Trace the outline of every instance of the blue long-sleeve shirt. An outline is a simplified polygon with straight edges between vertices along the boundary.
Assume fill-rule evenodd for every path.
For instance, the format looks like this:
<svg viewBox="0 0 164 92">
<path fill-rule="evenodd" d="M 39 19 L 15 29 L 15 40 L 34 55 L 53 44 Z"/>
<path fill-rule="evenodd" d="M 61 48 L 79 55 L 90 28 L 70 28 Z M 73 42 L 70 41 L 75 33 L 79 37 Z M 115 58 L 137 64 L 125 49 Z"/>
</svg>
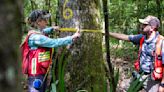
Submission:
<svg viewBox="0 0 164 92">
<path fill-rule="evenodd" d="M 69 36 L 62 38 L 53 39 L 41 34 L 34 34 L 30 35 L 30 36 L 28 40 L 28 45 L 29 45 L 31 49 L 37 49 L 39 47 L 46 47 L 50 48 L 59 47 L 65 45 L 72 44 L 72 38 L 73 37 Z M 51 28 L 53 27 L 48 27 L 50 28 L 46 28 L 42 30 L 42 33 L 47 34 L 51 33 L 53 29 Z"/>
</svg>

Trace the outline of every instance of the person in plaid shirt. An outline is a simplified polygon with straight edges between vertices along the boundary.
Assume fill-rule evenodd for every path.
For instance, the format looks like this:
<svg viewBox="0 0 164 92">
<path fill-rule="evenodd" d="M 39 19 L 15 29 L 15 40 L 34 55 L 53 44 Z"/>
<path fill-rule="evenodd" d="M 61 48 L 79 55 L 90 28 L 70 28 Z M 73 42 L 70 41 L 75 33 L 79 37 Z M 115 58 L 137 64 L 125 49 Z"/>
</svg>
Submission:
<svg viewBox="0 0 164 92">
<path fill-rule="evenodd" d="M 144 39 L 142 45 L 141 50 L 140 48 L 139 61 L 139 74 L 144 73 L 143 78 L 146 78 L 147 76 L 147 80 L 144 83 L 144 88 L 146 92 L 164 92 L 164 79 L 163 72 L 162 75 L 163 77 L 161 77 L 160 81 L 157 81 L 153 80 L 152 74 L 154 70 L 154 62 L 156 58 L 155 57 L 157 47 L 156 49 L 156 45 L 158 38 L 160 35 L 158 31 L 158 30 L 160 26 L 160 22 L 158 18 L 150 15 L 143 19 L 139 19 L 140 24 L 141 22 L 141 27 L 142 31 L 141 34 L 133 35 L 129 35 L 117 33 L 113 33 L 111 32 L 108 34 L 112 37 L 122 40 L 129 41 L 135 44 L 136 45 L 140 45 L 141 40 L 142 38 Z M 164 46 L 163 41 L 164 40 L 160 39 L 161 43 L 161 50 L 162 48 L 160 55 L 161 53 L 161 57 L 160 60 L 162 61 L 161 65 L 163 70 L 164 60 Z M 163 71 L 162 69 L 161 71 Z"/>
</svg>

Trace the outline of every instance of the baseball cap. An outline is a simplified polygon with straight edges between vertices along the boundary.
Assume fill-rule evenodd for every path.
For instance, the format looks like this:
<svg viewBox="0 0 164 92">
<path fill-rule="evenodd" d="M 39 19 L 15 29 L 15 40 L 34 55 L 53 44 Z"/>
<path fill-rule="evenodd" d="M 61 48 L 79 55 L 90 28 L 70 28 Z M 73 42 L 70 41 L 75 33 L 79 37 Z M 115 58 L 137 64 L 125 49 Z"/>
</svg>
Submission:
<svg viewBox="0 0 164 92">
<path fill-rule="evenodd" d="M 148 17 L 147 15 L 147 17 L 143 19 L 139 19 L 139 22 L 143 24 L 147 24 L 156 28 L 159 28 L 160 26 L 160 22 L 158 18 L 154 16 L 149 15 Z"/>
<path fill-rule="evenodd" d="M 42 19 L 46 19 L 50 18 L 51 14 L 46 10 L 35 10 L 31 12 L 29 16 L 29 20 L 32 22 L 34 22 L 38 19 L 41 18 Z"/>
</svg>

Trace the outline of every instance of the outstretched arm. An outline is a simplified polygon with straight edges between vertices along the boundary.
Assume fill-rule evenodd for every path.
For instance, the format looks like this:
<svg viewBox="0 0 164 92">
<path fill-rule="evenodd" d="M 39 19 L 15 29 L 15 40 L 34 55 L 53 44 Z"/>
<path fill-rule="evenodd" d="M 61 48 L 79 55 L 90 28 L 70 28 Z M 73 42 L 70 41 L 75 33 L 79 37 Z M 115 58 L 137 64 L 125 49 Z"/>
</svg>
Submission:
<svg viewBox="0 0 164 92">
<path fill-rule="evenodd" d="M 41 34 L 32 34 L 29 38 L 29 42 L 28 43 L 30 47 L 39 47 L 37 46 L 42 47 L 46 47 L 51 48 L 67 45 L 72 44 L 74 40 L 75 41 L 79 36 L 80 38 L 80 33 L 76 32 L 78 33 L 76 33 L 71 36 L 69 36 L 62 38 L 53 39 L 48 37 Z"/>
<path fill-rule="evenodd" d="M 119 33 L 115 33 L 109 32 L 109 35 L 117 39 L 121 40 L 130 41 L 129 39 L 129 35 Z"/>
<path fill-rule="evenodd" d="M 48 34 L 52 33 L 54 31 L 59 31 L 59 26 L 51 26 L 53 27 L 48 27 L 42 30 L 44 32 L 42 33 Z"/>
</svg>

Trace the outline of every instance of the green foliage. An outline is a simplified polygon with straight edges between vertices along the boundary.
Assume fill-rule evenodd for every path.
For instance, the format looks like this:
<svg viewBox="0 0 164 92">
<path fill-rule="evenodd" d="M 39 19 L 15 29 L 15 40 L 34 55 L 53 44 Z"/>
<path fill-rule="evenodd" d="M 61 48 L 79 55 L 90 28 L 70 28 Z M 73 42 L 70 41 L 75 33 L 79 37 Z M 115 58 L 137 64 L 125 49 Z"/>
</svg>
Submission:
<svg viewBox="0 0 164 92">
<path fill-rule="evenodd" d="M 50 92 L 66 92 L 65 81 L 64 80 L 64 76 L 65 72 L 64 71 L 67 63 L 69 59 L 69 57 L 67 57 L 67 60 L 65 56 L 67 54 L 65 49 L 61 54 L 59 58 L 58 56 L 59 59 L 55 59 L 54 63 L 53 61 L 52 73 L 52 77 L 51 90 Z M 58 79 L 56 78 L 55 73 L 55 67 L 57 66 L 58 74 Z M 58 62 L 58 63 L 56 66 L 56 62 Z"/>
<path fill-rule="evenodd" d="M 128 31 L 130 31 L 136 27 L 137 25 L 136 21 L 137 19 L 136 15 L 135 15 L 137 12 L 137 8 L 136 4 L 131 1 L 114 0 L 112 0 L 112 1 L 109 6 L 110 14 L 110 27 L 111 31 L 119 32 L 124 33 L 132 33 Z"/>
<path fill-rule="evenodd" d="M 89 92 L 86 90 L 79 90 L 76 92 Z"/>
<path fill-rule="evenodd" d="M 108 82 L 104 81 L 104 87 L 103 85 L 104 89 L 103 87 L 103 92 L 107 92 L 107 83 Z"/>
<path fill-rule="evenodd" d="M 56 89 L 56 85 L 57 84 L 53 83 L 51 84 L 51 88 L 52 88 L 50 92 L 57 92 Z"/>
<path fill-rule="evenodd" d="M 142 79 L 143 74 L 141 74 L 139 78 L 138 78 L 133 81 L 132 82 L 130 86 L 127 91 L 128 92 L 138 92 L 143 85 L 143 84 L 146 80 L 148 78 L 146 78 L 141 81 L 140 79 Z"/>
<path fill-rule="evenodd" d="M 55 22 L 57 14 L 56 16 L 56 13 L 58 9 L 58 0 L 24 0 L 24 6 L 23 4 L 24 12 L 24 18 L 27 18 L 31 12 L 32 10 L 39 9 L 49 10 L 49 12 L 51 12 L 52 23 L 53 22 Z M 46 4 L 49 2 L 50 2 L 50 5 Z"/>
<path fill-rule="evenodd" d="M 136 46 L 131 43 L 130 43 L 123 41 L 119 41 L 115 39 L 110 39 L 110 49 L 111 57 L 115 58 L 113 59 L 120 58 L 123 60 L 132 62 L 137 58 L 138 54 L 136 53 L 138 53 L 138 49 L 137 46 Z"/>
<path fill-rule="evenodd" d="M 114 92 L 114 90 L 116 90 L 119 78 L 119 69 L 116 70 L 118 71 L 114 72 L 114 68 L 113 70 L 114 73 L 114 88 L 112 84 L 113 84 L 111 81 L 110 83 L 110 92 Z M 111 78 L 109 79 L 111 80 Z"/>
<path fill-rule="evenodd" d="M 110 31 L 123 33 L 128 34 L 134 34 L 134 31 L 137 31 L 139 26 L 138 18 L 143 18 L 147 16 L 148 15 L 153 15 L 159 17 L 162 21 L 163 19 L 163 17 L 158 15 L 164 15 L 164 11 L 162 11 L 164 4 L 164 1 L 159 1 L 162 3 L 160 4 L 161 10 L 162 12 L 161 13 L 158 9 L 157 11 L 157 7 L 159 7 L 159 5 L 157 5 L 156 0 L 110 0 L 109 6 L 110 18 L 109 16 L 110 24 Z M 161 29 L 160 30 L 161 32 Z"/>
<path fill-rule="evenodd" d="M 58 77 L 59 79 L 58 92 L 65 92 L 65 88 L 64 77 L 64 71 L 66 63 L 66 60 L 64 60 L 64 55 L 66 54 L 62 53 L 61 58 L 60 56 L 59 61 L 58 65 L 59 63 L 58 67 L 59 65 L 58 73 L 59 73 Z"/>
</svg>

